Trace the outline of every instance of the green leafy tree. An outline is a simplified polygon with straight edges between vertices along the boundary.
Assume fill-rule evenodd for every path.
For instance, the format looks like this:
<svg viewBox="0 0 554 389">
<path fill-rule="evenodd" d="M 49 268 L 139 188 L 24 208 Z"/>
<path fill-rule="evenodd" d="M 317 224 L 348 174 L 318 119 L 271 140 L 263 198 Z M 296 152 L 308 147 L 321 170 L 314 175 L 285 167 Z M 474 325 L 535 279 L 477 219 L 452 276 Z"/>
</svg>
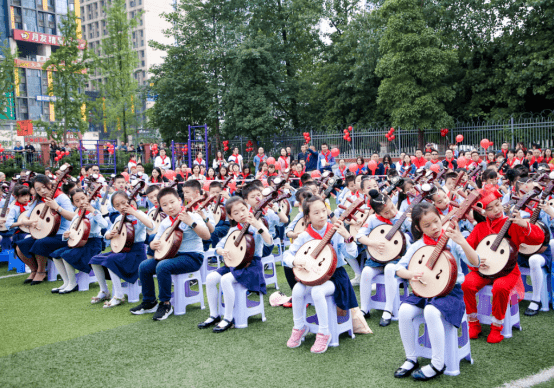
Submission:
<svg viewBox="0 0 554 389">
<path fill-rule="evenodd" d="M 113 0 L 106 8 L 106 21 L 107 35 L 101 42 L 99 55 L 94 58 L 93 67 L 98 70 L 104 82 L 95 81 L 94 86 L 100 93 L 101 98 L 97 99 L 95 105 L 95 121 L 102 124 L 105 122 L 108 127 L 112 129 L 112 134 L 121 135 L 123 141 L 127 142 L 132 126 L 137 126 L 137 119 L 135 108 L 139 103 L 139 86 L 133 75 L 138 64 L 138 57 L 137 52 L 133 50 L 132 39 L 132 32 L 138 25 L 137 19 L 143 15 L 139 13 L 135 19 L 128 19 L 125 0 Z"/>
<path fill-rule="evenodd" d="M 88 52 L 86 48 L 83 50 L 79 48 L 80 44 L 77 34 L 77 19 L 74 12 L 70 12 L 63 18 L 60 28 L 62 39 L 62 45 L 51 54 L 50 58 L 43 66 L 44 70 L 51 72 L 52 76 L 52 82 L 48 88 L 49 95 L 53 96 L 54 111 L 56 122 L 47 122 L 40 120 L 34 121 L 34 125 L 40 128 L 44 128 L 49 136 L 58 141 L 66 143 L 68 131 L 78 131 L 83 134 L 88 130 L 88 122 L 86 118 L 86 108 L 87 98 L 84 92 L 84 88 L 88 79 L 87 68 Z"/>
<path fill-rule="evenodd" d="M 15 60 L 18 56 L 17 48 L 13 53 L 10 47 L 9 42 L 6 38 L 2 43 L 0 50 L 2 57 L 0 61 L 0 111 L 6 120 L 8 118 L 8 111 L 13 112 L 14 106 L 14 75 L 17 70 L 15 66 Z"/>
<path fill-rule="evenodd" d="M 420 2 L 415 0 L 387 0 L 378 11 L 386 22 L 386 27 L 379 43 L 379 49 L 382 55 L 376 69 L 376 74 L 383 78 L 378 90 L 378 101 L 390 115 L 392 126 L 404 128 L 433 129 L 453 126 L 453 119 L 446 110 L 446 104 L 455 98 L 455 85 L 444 82 L 457 60 L 456 52 L 442 43 L 440 34 L 427 26 Z M 423 142 L 423 133 L 420 134 L 420 147 Z"/>
</svg>

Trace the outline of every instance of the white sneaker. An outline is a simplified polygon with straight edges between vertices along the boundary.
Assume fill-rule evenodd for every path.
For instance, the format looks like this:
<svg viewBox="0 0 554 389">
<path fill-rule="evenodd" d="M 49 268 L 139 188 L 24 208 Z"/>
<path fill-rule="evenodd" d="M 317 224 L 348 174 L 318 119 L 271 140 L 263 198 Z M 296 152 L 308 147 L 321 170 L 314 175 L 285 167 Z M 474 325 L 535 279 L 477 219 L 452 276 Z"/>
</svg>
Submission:
<svg viewBox="0 0 554 389">
<path fill-rule="evenodd" d="M 360 285 L 361 275 L 362 274 L 358 274 L 352 279 L 351 280 L 351 284 L 354 286 L 358 286 Z"/>
</svg>

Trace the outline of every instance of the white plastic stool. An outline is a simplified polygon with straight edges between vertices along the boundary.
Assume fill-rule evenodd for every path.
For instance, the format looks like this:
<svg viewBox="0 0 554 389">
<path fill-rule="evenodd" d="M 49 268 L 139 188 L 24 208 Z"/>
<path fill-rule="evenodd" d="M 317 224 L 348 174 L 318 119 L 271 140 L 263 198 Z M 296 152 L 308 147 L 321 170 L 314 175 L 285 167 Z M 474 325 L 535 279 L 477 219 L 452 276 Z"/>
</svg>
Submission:
<svg viewBox="0 0 554 389">
<path fill-rule="evenodd" d="M 334 301 L 334 297 L 331 295 L 326 297 L 327 306 L 328 310 L 329 330 L 331 334 L 331 340 L 329 346 L 334 347 L 339 347 L 339 335 L 347 331 L 353 340 L 355 337 L 353 330 L 352 316 L 350 310 L 348 310 L 345 316 L 337 316 L 337 307 Z M 317 314 L 306 318 L 306 303 L 314 304 L 311 293 L 306 293 L 303 304 L 304 310 L 304 316 L 306 320 L 309 332 L 316 334 L 318 333 L 319 325 Z"/>
<path fill-rule="evenodd" d="M 205 309 L 203 289 L 201 274 L 200 270 L 195 272 L 172 275 L 172 281 L 174 285 L 174 291 L 172 294 L 171 302 L 174 308 L 174 315 L 182 315 L 186 313 L 186 306 L 195 303 L 200 303 L 201 309 Z M 199 291 L 193 291 L 190 287 L 190 282 L 197 279 Z"/>
<path fill-rule="evenodd" d="M 141 288 L 140 279 L 137 279 L 136 283 L 122 282 L 122 287 L 123 293 L 127 295 L 128 297 L 128 302 L 132 303 L 139 302 L 140 300 L 140 295 L 142 290 Z"/>
<path fill-rule="evenodd" d="M 78 271 L 76 275 L 76 280 L 79 287 L 79 291 L 88 291 L 91 283 L 97 282 L 97 279 L 94 273 L 91 269 L 90 273 L 89 273 Z"/>
<path fill-rule="evenodd" d="M 275 257 L 271 254 L 267 256 L 262 258 L 261 260 L 264 271 L 264 279 L 265 277 L 266 286 L 269 286 L 270 284 L 274 284 L 277 291 L 279 289 L 276 271 Z M 270 269 L 273 272 L 270 274 L 266 274 L 265 271 L 265 265 L 269 265 Z"/>
<path fill-rule="evenodd" d="M 458 329 L 451 324 L 442 319 L 445 331 L 445 362 L 446 368 L 445 375 L 455 376 L 460 374 L 460 361 L 464 359 L 468 360 L 473 365 L 473 360 L 471 356 L 471 352 L 467 318 L 465 312 L 460 326 L 462 333 L 458 337 Z M 428 333 L 428 329 L 423 314 L 414 317 L 413 326 L 415 332 L 416 342 L 416 356 L 431 359 L 432 355 L 432 351 Z M 423 335 L 419 335 L 421 324 L 425 326 Z"/>
<path fill-rule="evenodd" d="M 47 278 L 49 282 L 52 282 L 57 281 L 58 276 L 59 274 L 57 269 L 53 261 L 54 260 L 48 259 L 47 262 Z"/>
<path fill-rule="evenodd" d="M 549 282 L 549 278 L 545 268 L 542 268 L 543 278 L 543 284 L 542 289 L 540 295 L 540 300 L 542 304 L 541 311 L 549 311 L 549 307 L 551 291 L 551 283 Z M 533 292 L 533 286 L 527 282 L 528 276 L 530 276 L 530 269 L 520 266 L 520 270 L 522 278 L 523 283 L 525 288 L 525 293 L 524 300 L 532 301 Z"/>
<path fill-rule="evenodd" d="M 206 282 L 206 278 L 209 273 L 216 270 L 220 267 L 221 258 L 220 256 L 216 254 L 216 249 L 212 248 L 210 249 L 209 249 L 203 253 L 204 256 L 202 265 L 200 269 L 201 275 L 201 280 L 204 285 Z M 216 267 L 209 265 L 209 259 L 215 257 L 217 260 L 217 267 Z"/>
<path fill-rule="evenodd" d="M 380 274 L 373 278 L 373 281 L 376 285 L 376 293 L 371 296 L 369 307 L 369 311 L 372 309 L 383 310 L 385 309 L 386 301 L 385 283 L 385 279 L 384 274 Z M 408 284 L 407 280 L 397 277 L 395 277 L 397 285 L 395 296 L 393 304 L 393 311 L 391 312 L 392 320 L 397 321 L 398 319 L 398 312 L 400 305 L 401 301 L 404 301 L 409 295 L 409 291 Z M 400 285 L 403 285 L 403 293 L 401 297 L 399 289 Z"/>
<path fill-rule="evenodd" d="M 234 324 L 235 328 L 246 328 L 248 325 L 248 318 L 254 315 L 261 314 L 263 323 L 266 319 L 263 298 L 263 294 L 259 292 L 259 301 L 250 300 L 247 295 L 247 289 L 238 282 L 233 284 L 235 295 L 235 299 L 233 312 Z M 219 292 L 219 313 L 223 318 L 225 308 L 222 291 Z"/>
<path fill-rule="evenodd" d="M 273 241 L 276 248 L 277 246 L 278 252 L 276 256 L 275 254 L 275 263 L 280 262 L 282 265 L 283 253 L 283 243 L 282 243 L 280 238 L 273 238 Z"/>
<path fill-rule="evenodd" d="M 503 325 L 502 335 L 506 338 L 512 338 L 512 327 L 517 327 L 521 332 L 522 328 L 520 321 L 519 308 L 517 294 L 513 293 L 511 294 Z M 478 318 L 481 324 L 485 324 L 490 325 L 492 322 L 492 285 L 487 285 L 476 294 L 479 298 L 478 303 Z"/>
</svg>

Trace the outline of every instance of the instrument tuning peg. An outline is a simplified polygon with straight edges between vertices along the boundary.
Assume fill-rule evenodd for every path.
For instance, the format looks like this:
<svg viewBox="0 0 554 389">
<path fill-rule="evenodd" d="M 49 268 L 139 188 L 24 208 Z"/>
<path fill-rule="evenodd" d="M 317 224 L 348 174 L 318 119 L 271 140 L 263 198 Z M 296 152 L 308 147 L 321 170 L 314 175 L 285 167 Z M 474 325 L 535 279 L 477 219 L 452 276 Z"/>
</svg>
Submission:
<svg viewBox="0 0 554 389">
<path fill-rule="evenodd" d="M 452 201 L 448 204 L 456 208 L 459 208 L 460 206 L 457 202 L 453 201 Z"/>
<path fill-rule="evenodd" d="M 344 210 L 348 209 L 347 208 L 347 207 L 341 204 L 337 207 Z"/>
<path fill-rule="evenodd" d="M 520 197 L 518 196 L 514 196 L 514 194 L 511 198 L 512 200 L 519 201 L 520 199 Z"/>
<path fill-rule="evenodd" d="M 356 222 L 357 220 L 357 218 L 353 215 L 351 215 L 348 219 L 353 221 Z"/>
<path fill-rule="evenodd" d="M 484 216 L 485 214 L 485 210 L 482 208 L 478 207 L 474 205 L 471 207 L 473 211 L 478 213 Z"/>
<path fill-rule="evenodd" d="M 459 189 L 456 193 L 465 199 L 466 197 L 467 199 L 467 195 L 463 190 Z"/>
</svg>

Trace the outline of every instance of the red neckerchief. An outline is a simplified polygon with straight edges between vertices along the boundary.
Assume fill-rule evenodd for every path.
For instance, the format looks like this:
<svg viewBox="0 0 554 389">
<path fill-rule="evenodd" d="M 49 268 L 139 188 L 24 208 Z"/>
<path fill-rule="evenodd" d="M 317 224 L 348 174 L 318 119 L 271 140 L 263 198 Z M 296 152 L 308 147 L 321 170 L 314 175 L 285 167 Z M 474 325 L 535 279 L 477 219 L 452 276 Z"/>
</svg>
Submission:
<svg viewBox="0 0 554 389">
<path fill-rule="evenodd" d="M 508 150 L 501 149 L 501 151 L 505 159 L 507 158 L 507 154 Z"/>
<path fill-rule="evenodd" d="M 360 198 L 360 194 L 358 189 L 354 194 L 353 196 L 355 196 L 359 199 Z"/>
<path fill-rule="evenodd" d="M 279 160 L 283 160 L 284 164 L 284 169 L 287 169 L 288 168 L 288 164 L 287 159 L 286 157 L 281 156 L 280 155 Z"/>
<path fill-rule="evenodd" d="M 321 240 L 324 238 L 318 234 L 313 228 L 311 223 L 310 223 L 306 230 L 313 239 L 317 239 Z M 325 235 L 330 231 L 333 226 L 331 223 L 327 223 L 326 230 L 324 234 Z"/>
<path fill-rule="evenodd" d="M 537 163 L 541 163 L 544 159 L 543 157 L 539 157 L 536 159 L 535 159 L 534 155 L 530 162 L 532 164 L 534 164 L 536 160 Z"/>
<path fill-rule="evenodd" d="M 450 159 L 450 160 L 447 158 L 444 159 L 448 162 L 448 167 L 449 169 L 453 169 L 454 167 L 452 161 L 453 163 L 454 158 Z"/>
<path fill-rule="evenodd" d="M 434 160 L 432 158 L 430 162 L 433 164 L 439 164 L 440 162 L 440 160 L 436 159 L 438 160 Z"/>
<path fill-rule="evenodd" d="M 53 197 L 53 199 L 57 198 L 59 195 L 63 193 L 60 189 L 57 189 Z M 45 202 L 45 198 L 41 197 L 41 201 L 44 202 Z"/>
<path fill-rule="evenodd" d="M 206 177 L 207 182 L 208 181 L 213 180 L 215 180 L 215 177 Z"/>
<path fill-rule="evenodd" d="M 339 166 L 339 171 L 341 175 L 341 177 L 345 178 L 343 177 L 345 177 L 344 172 L 347 168 L 346 165 L 342 170 Z"/>
<path fill-rule="evenodd" d="M 200 158 L 201 159 L 197 158 L 196 157 L 195 161 L 198 162 L 199 165 L 201 165 L 203 160 Z"/>
<path fill-rule="evenodd" d="M 78 214 L 80 217 L 82 213 L 82 211 L 81 213 L 82 209 L 79 209 Z M 85 213 L 85 216 L 91 213 L 90 212 L 90 211 L 87 210 Z"/>
<path fill-rule="evenodd" d="M 324 155 L 326 162 L 329 162 L 328 157 L 329 156 L 331 155 L 331 152 L 328 150 L 326 154 L 321 153 Z"/>
<path fill-rule="evenodd" d="M 494 234 L 498 233 L 508 218 L 507 216 L 503 216 L 499 218 L 494 220 L 491 220 L 487 217 L 485 222 L 490 234 Z"/>
<path fill-rule="evenodd" d="M 376 218 L 380 221 L 390 225 L 392 225 L 392 223 L 390 219 L 383 218 L 381 215 L 376 214 Z"/>
<path fill-rule="evenodd" d="M 151 183 L 159 183 L 159 182 L 158 178 L 156 178 L 152 177 L 151 179 Z"/>
<path fill-rule="evenodd" d="M 26 205 L 27 207 L 28 202 L 24 204 L 20 203 L 16 200 L 15 205 L 15 206 L 19 206 L 20 210 L 20 213 L 22 213 L 26 210 L 25 207 Z"/>
<path fill-rule="evenodd" d="M 80 181 L 83 181 L 85 178 L 85 176 L 81 175 L 80 176 Z"/>
<path fill-rule="evenodd" d="M 448 210 L 447 214 L 452 210 L 453 206 L 449 204 L 448 206 Z M 436 207 L 436 208 L 439 213 L 440 214 L 444 215 L 443 212 L 444 211 L 437 208 L 439 207 Z"/>
<path fill-rule="evenodd" d="M 168 156 L 161 157 L 160 155 L 161 161 L 162 159 L 162 164 L 166 165 L 165 164 L 165 160 L 167 157 Z"/>
<path fill-rule="evenodd" d="M 241 173 L 241 174 L 243 177 L 243 179 L 245 179 L 249 176 L 245 175 L 245 173 Z"/>
<path fill-rule="evenodd" d="M 312 154 L 308 151 L 306 151 L 307 155 L 306 159 L 306 163 L 309 162 L 311 155 Z"/>
<path fill-rule="evenodd" d="M 268 172 L 268 177 L 273 176 L 278 176 L 278 173 L 277 172 L 271 173 Z"/>
<path fill-rule="evenodd" d="M 511 162 L 509 158 L 506 158 L 506 162 L 511 168 L 514 165 L 517 160 L 516 158 L 512 158 Z"/>
<path fill-rule="evenodd" d="M 132 157 L 129 161 L 129 163 L 133 163 L 136 164 L 136 162 Z"/>
<path fill-rule="evenodd" d="M 362 171 L 362 168 L 363 170 L 365 166 L 363 163 L 362 165 L 358 164 L 357 165 L 358 168 L 357 171 Z"/>
<path fill-rule="evenodd" d="M 416 164 L 417 162 L 416 167 L 418 163 L 420 166 L 418 167 L 420 167 L 426 164 L 425 156 L 424 158 L 423 156 L 419 158 L 416 157 Z"/>
<path fill-rule="evenodd" d="M 231 158 L 232 157 L 233 157 L 235 161 L 235 163 L 238 163 L 238 158 L 239 154 L 232 154 Z"/>
<path fill-rule="evenodd" d="M 238 230 L 242 230 L 244 228 L 239 222 L 237 225 Z"/>
<path fill-rule="evenodd" d="M 177 219 L 178 221 L 179 214 L 185 209 L 184 205 L 178 215 L 174 218 L 174 217 L 168 215 L 169 218 L 171 222 L 171 226 L 172 225 L 174 224 Z"/>
<path fill-rule="evenodd" d="M 265 154 L 259 155 L 261 154 L 257 154 L 257 156 L 260 160 L 260 162 L 262 162 L 264 157 L 265 157 Z"/>
<path fill-rule="evenodd" d="M 443 237 L 444 231 L 441 231 L 441 233 L 439 237 L 436 241 L 424 234 L 423 235 L 423 241 L 425 245 L 430 245 L 434 246 L 438 244 L 438 243 L 441 239 Z"/>
<path fill-rule="evenodd" d="M 406 197 L 406 198 L 408 205 L 411 205 L 411 201 L 409 196 Z"/>
</svg>

